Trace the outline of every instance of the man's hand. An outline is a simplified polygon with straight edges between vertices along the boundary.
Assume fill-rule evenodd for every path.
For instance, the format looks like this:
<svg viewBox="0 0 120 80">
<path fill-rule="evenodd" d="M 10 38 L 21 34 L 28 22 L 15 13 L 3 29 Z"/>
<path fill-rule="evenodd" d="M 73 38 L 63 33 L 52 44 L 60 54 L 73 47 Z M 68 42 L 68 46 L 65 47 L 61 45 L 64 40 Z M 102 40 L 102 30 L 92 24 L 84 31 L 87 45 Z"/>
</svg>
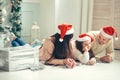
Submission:
<svg viewBox="0 0 120 80">
<path fill-rule="evenodd" d="M 112 58 L 109 53 L 108 55 L 107 53 L 107 55 L 100 58 L 101 61 L 107 63 L 108 63 L 112 62 Z"/>
</svg>

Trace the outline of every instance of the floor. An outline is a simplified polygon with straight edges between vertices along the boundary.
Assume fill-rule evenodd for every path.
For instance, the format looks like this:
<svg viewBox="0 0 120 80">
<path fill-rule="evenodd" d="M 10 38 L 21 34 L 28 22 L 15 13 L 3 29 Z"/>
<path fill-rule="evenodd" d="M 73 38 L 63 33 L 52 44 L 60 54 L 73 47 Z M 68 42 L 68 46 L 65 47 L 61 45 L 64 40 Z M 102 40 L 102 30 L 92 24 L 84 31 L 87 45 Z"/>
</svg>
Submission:
<svg viewBox="0 0 120 80">
<path fill-rule="evenodd" d="M 36 71 L 32 71 L 28 69 L 29 70 L 24 70 L 12 72 L 6 72 L 1 70 L 0 73 L 0 80 L 120 80 L 120 51 L 116 51 L 116 56 L 115 60 L 111 63 L 104 63 L 98 62 L 94 65 L 93 66 L 83 65 L 81 64 L 76 67 L 72 69 L 69 69 L 61 66 L 57 67 L 49 66 L 45 66 L 45 68 L 41 70 Z"/>
</svg>

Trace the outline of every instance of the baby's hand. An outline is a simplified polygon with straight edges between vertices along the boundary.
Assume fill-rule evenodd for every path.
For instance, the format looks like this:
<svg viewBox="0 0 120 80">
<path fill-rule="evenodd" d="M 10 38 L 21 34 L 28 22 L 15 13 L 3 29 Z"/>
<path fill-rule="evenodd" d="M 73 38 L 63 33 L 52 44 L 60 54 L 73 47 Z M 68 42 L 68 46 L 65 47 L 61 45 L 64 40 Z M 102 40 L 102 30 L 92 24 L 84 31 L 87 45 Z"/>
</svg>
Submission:
<svg viewBox="0 0 120 80">
<path fill-rule="evenodd" d="M 87 46 L 83 48 L 83 51 L 89 52 L 87 51 L 89 50 Z"/>
<path fill-rule="evenodd" d="M 95 61 L 93 60 L 89 60 L 88 63 L 88 65 L 94 65 L 95 63 Z"/>
</svg>

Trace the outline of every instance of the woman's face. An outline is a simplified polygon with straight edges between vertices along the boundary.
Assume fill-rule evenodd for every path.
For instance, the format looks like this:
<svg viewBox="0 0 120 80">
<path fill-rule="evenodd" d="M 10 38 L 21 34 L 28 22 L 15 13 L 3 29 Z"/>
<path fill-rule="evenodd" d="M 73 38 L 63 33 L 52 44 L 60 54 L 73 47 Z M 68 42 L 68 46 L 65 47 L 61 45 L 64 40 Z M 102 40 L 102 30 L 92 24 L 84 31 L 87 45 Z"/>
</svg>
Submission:
<svg viewBox="0 0 120 80">
<path fill-rule="evenodd" d="M 87 49 L 90 50 L 91 46 L 91 41 L 89 40 L 85 41 L 84 41 L 82 45 L 83 46 L 83 50 Z"/>
</svg>

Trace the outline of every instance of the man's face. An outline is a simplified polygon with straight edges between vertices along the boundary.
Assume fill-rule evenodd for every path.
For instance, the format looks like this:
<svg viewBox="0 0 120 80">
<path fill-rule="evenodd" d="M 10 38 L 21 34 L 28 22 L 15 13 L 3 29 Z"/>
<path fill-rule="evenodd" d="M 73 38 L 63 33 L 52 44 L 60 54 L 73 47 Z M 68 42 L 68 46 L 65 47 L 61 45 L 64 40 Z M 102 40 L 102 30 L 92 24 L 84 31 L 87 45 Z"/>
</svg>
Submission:
<svg viewBox="0 0 120 80">
<path fill-rule="evenodd" d="M 98 36 L 98 40 L 99 44 L 101 44 L 102 45 L 107 43 L 110 39 L 105 37 L 100 33 Z"/>
</svg>

